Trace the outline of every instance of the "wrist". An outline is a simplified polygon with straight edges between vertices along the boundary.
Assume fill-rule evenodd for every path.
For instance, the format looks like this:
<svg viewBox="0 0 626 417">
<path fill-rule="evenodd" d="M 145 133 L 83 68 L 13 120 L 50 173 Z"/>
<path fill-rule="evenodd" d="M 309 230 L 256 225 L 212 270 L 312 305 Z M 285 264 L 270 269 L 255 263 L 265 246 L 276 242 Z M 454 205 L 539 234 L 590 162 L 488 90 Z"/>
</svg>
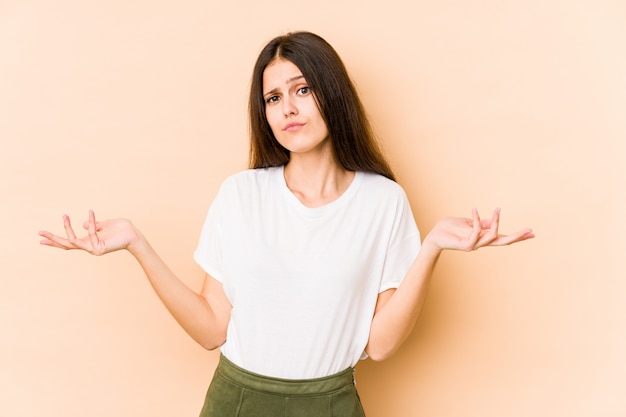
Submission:
<svg viewBox="0 0 626 417">
<path fill-rule="evenodd" d="M 132 225 L 133 235 L 125 249 L 136 257 L 148 247 L 148 242 L 140 231 Z"/>
<path fill-rule="evenodd" d="M 430 234 L 428 234 L 422 243 L 421 252 L 424 252 L 431 255 L 435 257 L 438 257 L 443 250 L 432 238 Z"/>
</svg>

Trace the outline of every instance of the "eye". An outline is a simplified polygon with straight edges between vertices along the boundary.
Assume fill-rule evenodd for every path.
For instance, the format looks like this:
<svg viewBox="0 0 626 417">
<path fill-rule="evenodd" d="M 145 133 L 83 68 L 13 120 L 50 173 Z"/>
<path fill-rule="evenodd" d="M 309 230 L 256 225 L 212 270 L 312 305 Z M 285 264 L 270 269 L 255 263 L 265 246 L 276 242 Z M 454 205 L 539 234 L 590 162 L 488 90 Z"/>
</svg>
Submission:
<svg viewBox="0 0 626 417">
<path fill-rule="evenodd" d="M 274 103 L 278 101 L 279 97 L 275 95 L 276 96 L 271 96 L 265 99 L 266 104 L 270 104 Z"/>
<path fill-rule="evenodd" d="M 298 94 L 301 95 L 306 95 L 310 93 L 310 87 L 306 86 L 302 87 L 300 87 L 297 91 Z"/>
</svg>

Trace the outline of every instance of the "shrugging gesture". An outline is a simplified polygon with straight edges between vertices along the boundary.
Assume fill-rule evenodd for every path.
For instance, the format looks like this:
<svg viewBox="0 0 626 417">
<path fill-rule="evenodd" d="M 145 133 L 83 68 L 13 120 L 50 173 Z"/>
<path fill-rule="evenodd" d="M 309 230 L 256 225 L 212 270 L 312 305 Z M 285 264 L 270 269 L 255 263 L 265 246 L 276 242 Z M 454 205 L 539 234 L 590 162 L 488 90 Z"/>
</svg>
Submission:
<svg viewBox="0 0 626 417">
<path fill-rule="evenodd" d="M 509 235 L 499 235 L 500 208 L 494 210 L 491 220 L 481 220 L 478 213 L 477 209 L 472 209 L 472 218 L 445 218 L 439 221 L 425 239 L 424 244 L 431 244 L 440 250 L 447 249 L 469 251 L 475 250 L 487 246 L 503 246 L 522 241 L 534 237 L 531 229 L 526 228 Z"/>
<path fill-rule="evenodd" d="M 96 222 L 94 211 L 89 210 L 88 220 L 82 224 L 88 235 L 78 238 L 71 224 L 69 216 L 63 214 L 63 221 L 66 237 L 55 235 L 47 231 L 42 231 L 38 234 L 44 238 L 40 243 L 44 245 L 58 248 L 66 250 L 78 249 L 83 250 L 93 255 L 102 255 L 111 252 L 124 249 L 128 249 L 133 242 L 137 240 L 138 233 L 129 220 L 125 219 L 114 219 L 101 222 Z"/>
<path fill-rule="evenodd" d="M 531 229 L 526 228 L 509 235 L 499 234 L 500 209 L 495 210 L 490 220 L 481 220 L 477 210 L 472 209 L 472 219 L 451 217 L 439 220 L 423 241 L 421 250 L 402 283 L 397 289 L 390 289 L 380 294 L 376 307 L 366 351 L 373 360 L 384 360 L 394 353 L 409 335 L 416 322 L 425 300 L 432 274 L 440 254 L 444 250 L 453 250 L 472 251 L 483 247 L 508 245 L 535 237 Z"/>
<path fill-rule="evenodd" d="M 444 218 L 426 236 L 419 251 L 416 242 L 400 254 L 390 252 L 389 242 L 402 246 L 404 236 L 417 236 L 405 197 L 396 186 L 393 172 L 381 152 L 356 88 L 338 54 L 324 39 L 310 32 L 294 32 L 271 39 L 260 53 L 254 65 L 249 96 L 250 170 L 227 179 L 215 200 L 215 213 L 204 226 L 196 260 L 219 279 L 206 275 L 199 295 L 174 275 L 137 228 L 127 219 L 98 221 L 91 210 L 83 227 L 86 231 L 78 238 L 67 216 L 63 216 L 64 236 L 42 231 L 41 244 L 65 250 L 83 250 L 95 256 L 127 249 L 138 261 L 161 300 L 184 329 L 205 349 L 224 348 L 205 401 L 201 417 L 221 417 L 225 415 L 257 416 L 261 407 L 266 415 L 297 415 L 302 409 L 315 416 L 327 415 L 329 403 L 345 417 L 360 417 L 364 415 L 350 370 L 363 354 L 363 349 L 374 360 L 383 360 L 397 350 L 413 328 L 424 301 L 435 264 L 443 250 L 472 251 L 483 247 L 507 245 L 535 237 L 530 228 L 508 235 L 499 234 L 500 210 L 496 209 L 490 220 L 481 220 L 476 209 L 469 218 Z M 398 288 L 379 292 L 386 272 L 369 266 L 391 261 L 415 256 L 412 265 L 396 265 Z M 355 230 L 379 230 L 371 239 L 349 240 Z M 279 242 L 296 242 L 298 250 L 265 244 L 269 238 Z M 315 240 L 298 231 L 311 229 L 311 210 L 315 212 Z M 356 204 L 335 204 L 332 210 L 319 209 L 341 198 Z M 298 402 L 289 401 L 295 391 L 305 394 Z M 324 252 L 326 241 L 338 244 Z M 236 375 L 236 385 L 223 375 Z M 344 242 L 349 243 L 351 252 L 346 256 Z M 352 220 L 342 229 L 344 219 Z"/>
<path fill-rule="evenodd" d="M 67 215 L 62 216 L 66 237 L 56 235 L 46 231 L 38 232 L 43 238 L 40 244 L 67 250 L 82 250 L 94 255 L 101 255 L 115 251 L 126 249 L 137 259 L 157 294 L 166 307 L 187 333 L 202 346 L 208 349 L 213 349 L 221 345 L 226 337 L 226 328 L 230 315 L 231 306 L 224 293 L 221 284 L 207 274 L 200 294 L 192 290 L 171 271 L 136 227 L 128 219 L 114 219 L 97 222 L 93 211 L 89 211 L 88 219 L 82 226 L 88 231 L 85 236 L 77 237 Z"/>
</svg>

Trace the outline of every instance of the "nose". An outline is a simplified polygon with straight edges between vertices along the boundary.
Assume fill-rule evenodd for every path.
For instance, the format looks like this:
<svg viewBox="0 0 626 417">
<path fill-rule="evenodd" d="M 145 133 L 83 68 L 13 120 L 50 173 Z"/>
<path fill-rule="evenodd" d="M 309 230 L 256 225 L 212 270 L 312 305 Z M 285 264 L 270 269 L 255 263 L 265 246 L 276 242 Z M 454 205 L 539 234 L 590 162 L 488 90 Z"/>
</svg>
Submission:
<svg viewBox="0 0 626 417">
<path fill-rule="evenodd" d="M 289 97 L 290 96 L 285 96 L 282 100 L 282 107 L 283 113 L 285 117 L 293 116 L 298 114 L 298 110 L 293 98 Z"/>
</svg>

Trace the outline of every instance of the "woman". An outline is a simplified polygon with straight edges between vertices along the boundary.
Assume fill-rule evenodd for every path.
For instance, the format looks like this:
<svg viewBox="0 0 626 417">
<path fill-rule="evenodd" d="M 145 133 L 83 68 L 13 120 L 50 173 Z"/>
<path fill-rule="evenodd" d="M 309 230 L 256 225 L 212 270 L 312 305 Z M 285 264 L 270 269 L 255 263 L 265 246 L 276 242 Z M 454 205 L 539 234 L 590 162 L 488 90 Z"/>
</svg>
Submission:
<svg viewBox="0 0 626 417">
<path fill-rule="evenodd" d="M 206 349 L 221 349 L 222 354 L 201 413 L 203 417 L 364 416 L 353 381 L 353 368 L 360 359 L 384 360 L 396 351 L 412 330 L 425 298 L 431 274 L 442 249 L 471 251 L 482 247 L 507 245 L 534 237 L 529 228 L 510 235 L 498 235 L 499 209 L 485 222 L 474 209 L 471 219 L 451 218 L 440 220 L 422 242 L 406 197 L 376 145 L 359 98 L 339 56 L 327 42 L 312 33 L 298 32 L 275 38 L 261 51 L 254 69 L 249 103 L 252 169 L 227 178 L 210 208 L 194 258 L 207 273 L 200 293 L 193 292 L 173 274 L 129 220 L 120 219 L 97 222 L 92 211 L 85 225 L 87 236 L 77 238 L 67 216 L 63 216 L 66 238 L 42 231 L 42 244 L 64 249 L 82 249 L 97 256 L 125 248 L 138 260 L 159 297 L 183 328 Z"/>
</svg>

